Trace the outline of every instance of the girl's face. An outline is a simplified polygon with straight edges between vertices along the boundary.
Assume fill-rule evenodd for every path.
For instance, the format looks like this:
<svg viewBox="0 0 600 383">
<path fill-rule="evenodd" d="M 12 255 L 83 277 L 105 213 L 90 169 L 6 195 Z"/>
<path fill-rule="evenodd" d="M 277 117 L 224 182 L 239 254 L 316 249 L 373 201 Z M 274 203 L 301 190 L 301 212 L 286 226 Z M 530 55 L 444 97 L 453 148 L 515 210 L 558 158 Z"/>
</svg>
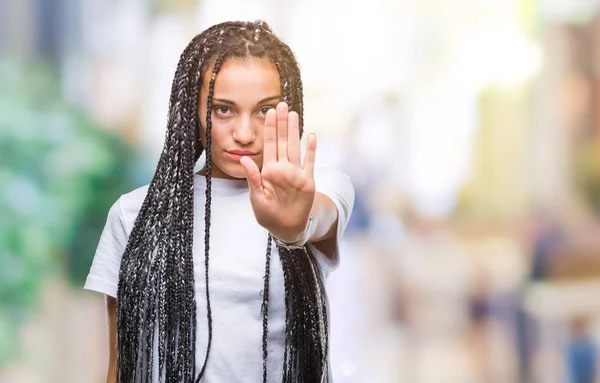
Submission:
<svg viewBox="0 0 600 383">
<path fill-rule="evenodd" d="M 269 60 L 256 58 L 244 59 L 233 58 L 225 61 L 217 75 L 214 86 L 211 117 L 212 121 L 211 136 L 212 141 L 211 150 L 211 176 L 217 178 L 245 178 L 245 174 L 239 160 L 243 156 L 250 156 L 261 170 L 263 161 L 263 136 L 265 117 L 268 110 L 275 107 L 282 99 L 279 74 L 275 66 Z M 207 69 L 200 92 L 200 96 L 198 112 L 201 123 L 201 143 L 206 149 L 206 123 L 208 94 L 213 65 L 210 65 Z"/>
</svg>

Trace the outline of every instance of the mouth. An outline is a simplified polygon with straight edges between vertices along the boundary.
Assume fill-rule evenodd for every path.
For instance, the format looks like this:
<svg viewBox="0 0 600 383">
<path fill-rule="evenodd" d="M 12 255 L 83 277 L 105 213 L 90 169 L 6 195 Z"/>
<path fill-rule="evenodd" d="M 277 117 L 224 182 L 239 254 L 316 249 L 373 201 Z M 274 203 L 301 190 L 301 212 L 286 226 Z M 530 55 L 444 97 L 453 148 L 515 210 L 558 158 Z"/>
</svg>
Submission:
<svg viewBox="0 0 600 383">
<path fill-rule="evenodd" d="M 226 155 L 231 159 L 234 161 L 239 162 L 242 157 L 249 157 L 254 159 L 258 154 L 259 153 L 248 151 L 235 150 L 231 151 L 226 151 Z"/>
</svg>

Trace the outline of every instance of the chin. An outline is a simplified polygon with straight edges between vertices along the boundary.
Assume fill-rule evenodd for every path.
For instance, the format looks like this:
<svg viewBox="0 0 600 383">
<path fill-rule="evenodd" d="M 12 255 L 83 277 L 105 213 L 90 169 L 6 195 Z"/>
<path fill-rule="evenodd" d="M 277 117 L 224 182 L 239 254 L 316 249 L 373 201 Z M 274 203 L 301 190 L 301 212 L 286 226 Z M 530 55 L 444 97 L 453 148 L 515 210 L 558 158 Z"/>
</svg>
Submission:
<svg viewBox="0 0 600 383">
<path fill-rule="evenodd" d="M 234 166 L 236 165 L 232 166 L 229 166 L 221 168 L 221 169 L 225 176 L 229 178 L 244 179 L 246 179 L 246 175 L 244 170 L 242 166 L 240 165 Z"/>
<path fill-rule="evenodd" d="M 244 171 L 242 170 L 241 172 L 227 173 L 228 176 L 232 178 L 239 179 L 246 179 L 246 176 Z"/>
</svg>

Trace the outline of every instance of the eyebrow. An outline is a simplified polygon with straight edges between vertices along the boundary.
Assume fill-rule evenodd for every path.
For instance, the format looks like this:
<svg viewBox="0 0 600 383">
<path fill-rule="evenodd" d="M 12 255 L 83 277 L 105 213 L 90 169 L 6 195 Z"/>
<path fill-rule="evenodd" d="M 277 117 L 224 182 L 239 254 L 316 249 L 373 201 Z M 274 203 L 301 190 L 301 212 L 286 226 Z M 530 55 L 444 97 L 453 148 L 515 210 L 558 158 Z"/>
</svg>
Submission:
<svg viewBox="0 0 600 383">
<path fill-rule="evenodd" d="M 256 104 L 260 104 L 264 103 L 278 99 L 282 99 L 280 95 L 274 95 L 261 100 Z M 234 101 L 229 100 L 220 98 L 214 98 L 213 100 L 221 103 L 230 105 L 234 106 L 236 105 Z"/>
</svg>

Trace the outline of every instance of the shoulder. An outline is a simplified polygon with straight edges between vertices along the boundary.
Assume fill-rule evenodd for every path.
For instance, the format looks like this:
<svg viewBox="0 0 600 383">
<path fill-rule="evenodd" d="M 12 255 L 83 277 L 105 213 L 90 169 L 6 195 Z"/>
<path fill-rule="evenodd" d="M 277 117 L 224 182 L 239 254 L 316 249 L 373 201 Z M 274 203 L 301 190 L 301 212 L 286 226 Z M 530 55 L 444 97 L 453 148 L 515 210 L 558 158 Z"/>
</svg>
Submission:
<svg viewBox="0 0 600 383">
<path fill-rule="evenodd" d="M 119 219 L 127 232 L 131 230 L 137 216 L 146 197 L 150 185 L 145 185 L 122 195 L 121 195 L 113 205 L 109 213 L 109 219 Z"/>
<path fill-rule="evenodd" d="M 133 213 L 137 214 L 139 211 L 146 197 L 150 185 L 145 185 L 143 186 L 124 194 L 119 198 L 117 202 L 123 214 L 129 214 Z"/>
</svg>

